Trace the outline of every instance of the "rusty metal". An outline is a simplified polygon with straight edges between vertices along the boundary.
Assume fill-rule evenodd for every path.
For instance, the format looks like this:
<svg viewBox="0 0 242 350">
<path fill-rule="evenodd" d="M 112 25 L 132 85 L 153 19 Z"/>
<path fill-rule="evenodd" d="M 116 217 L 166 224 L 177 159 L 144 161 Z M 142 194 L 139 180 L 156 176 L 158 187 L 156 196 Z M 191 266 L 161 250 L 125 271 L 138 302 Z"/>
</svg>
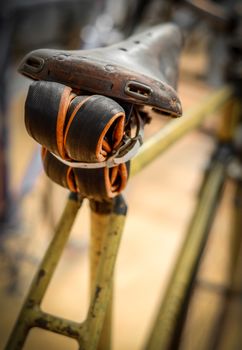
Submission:
<svg viewBox="0 0 242 350">
<path fill-rule="evenodd" d="M 90 248 L 89 252 L 90 258 L 90 286 L 92 291 L 95 287 L 95 281 L 97 274 L 97 269 L 103 249 L 103 240 L 105 236 L 109 226 L 110 220 L 110 214 L 112 209 L 110 203 L 106 202 L 102 203 L 91 201 L 91 223 L 90 244 Z M 98 347 L 99 350 L 104 349 L 108 350 L 111 349 L 112 325 L 112 291 L 111 289 L 109 304 L 106 313 Z M 109 287 L 112 289 L 112 286 Z"/>
<path fill-rule="evenodd" d="M 124 226 L 127 207 L 122 196 L 120 196 L 113 200 L 114 205 L 111 213 L 109 217 L 109 223 L 104 235 L 102 245 L 102 250 L 96 273 L 95 286 L 92 290 L 92 295 L 91 302 L 87 318 L 87 326 L 89 334 L 88 343 L 88 349 L 96 349 L 103 326 L 103 324 L 112 293 L 113 274 L 114 266 L 116 260 L 121 237 L 122 231 Z"/>
<path fill-rule="evenodd" d="M 103 241 L 100 246 L 101 254 L 98 260 L 91 258 L 92 264 L 91 280 L 92 288 L 90 303 L 87 318 L 81 323 L 76 322 L 49 314 L 41 310 L 41 302 L 68 238 L 74 221 L 80 205 L 79 201 L 72 196 L 68 201 L 60 221 L 53 239 L 49 247 L 34 279 L 21 311 L 6 346 L 6 350 L 15 350 L 22 349 L 30 328 L 38 327 L 76 339 L 81 350 L 92 350 L 97 348 L 100 336 L 102 332 L 104 321 L 109 304 L 112 291 L 113 272 L 125 219 L 127 207 L 122 197 L 116 197 L 111 203 L 111 209 L 105 217 L 99 238 Z M 103 219 L 101 214 L 94 219 L 96 223 Z"/>
<path fill-rule="evenodd" d="M 36 274 L 35 278 L 33 280 L 27 296 L 17 320 L 14 328 L 7 344 L 6 349 L 13 350 L 22 349 L 24 343 L 30 328 L 35 326 L 50 330 L 58 333 L 70 336 L 71 334 L 76 336 L 80 331 L 77 323 L 72 322 L 67 326 L 65 320 L 48 314 L 41 311 L 40 306 L 43 298 L 56 267 L 69 236 L 70 231 L 80 206 L 80 203 L 76 196 L 71 195 L 68 201 L 61 218 L 57 227 L 52 241 L 49 246 Z"/>
</svg>

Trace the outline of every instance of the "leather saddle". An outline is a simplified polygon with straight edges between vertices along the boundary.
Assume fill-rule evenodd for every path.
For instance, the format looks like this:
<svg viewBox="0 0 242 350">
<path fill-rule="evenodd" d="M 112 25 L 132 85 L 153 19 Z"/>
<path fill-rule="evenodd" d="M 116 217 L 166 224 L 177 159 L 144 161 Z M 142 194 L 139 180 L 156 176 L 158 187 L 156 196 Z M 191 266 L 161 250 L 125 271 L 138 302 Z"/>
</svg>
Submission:
<svg viewBox="0 0 242 350">
<path fill-rule="evenodd" d="M 141 34 L 137 34 L 122 42 L 108 47 L 89 50 L 71 51 L 62 51 L 47 49 L 36 50 L 27 55 L 21 63 L 19 70 L 22 74 L 35 80 L 30 86 L 25 105 L 25 124 L 29 135 L 42 145 L 42 159 L 45 172 L 50 179 L 73 192 L 77 192 L 83 197 L 99 201 L 108 200 L 116 196 L 123 191 L 127 183 L 129 175 L 130 161 L 141 145 L 143 136 L 143 127 L 147 120 L 147 111 L 142 111 L 143 106 L 148 106 L 161 112 L 175 117 L 181 116 L 181 104 L 175 91 L 177 74 L 178 58 L 182 42 L 181 34 L 177 27 L 170 24 L 155 27 Z"/>
<path fill-rule="evenodd" d="M 181 33 L 177 26 L 171 24 L 159 25 L 139 34 L 132 36 L 126 40 L 108 47 L 86 50 L 75 50 L 71 51 L 65 50 L 41 49 L 30 52 L 23 60 L 20 65 L 19 70 L 22 74 L 35 80 L 55 81 L 69 86 L 77 91 L 85 91 L 123 100 L 139 106 L 145 105 L 166 114 L 176 117 L 181 116 L 182 110 L 180 101 L 175 90 L 176 86 L 178 72 L 178 60 L 183 40 Z"/>
</svg>

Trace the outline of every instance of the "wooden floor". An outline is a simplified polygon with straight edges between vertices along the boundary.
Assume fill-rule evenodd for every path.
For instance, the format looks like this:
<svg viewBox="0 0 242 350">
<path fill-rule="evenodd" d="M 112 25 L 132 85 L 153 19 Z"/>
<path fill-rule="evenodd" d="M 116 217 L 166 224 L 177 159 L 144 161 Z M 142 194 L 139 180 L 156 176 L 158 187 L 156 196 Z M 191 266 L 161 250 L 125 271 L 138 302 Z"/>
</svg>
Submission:
<svg viewBox="0 0 242 350">
<path fill-rule="evenodd" d="M 127 220 L 116 267 L 113 346 L 113 350 L 140 350 L 148 334 L 150 325 L 163 294 L 195 205 L 200 181 L 210 153 L 213 148 L 213 142 L 210 136 L 200 131 L 194 131 L 185 137 L 152 164 L 129 182 L 125 195 L 129 208 Z M 51 184 L 42 173 L 38 178 L 33 190 L 19 204 L 19 220 L 18 225 L 10 229 L 10 233 L 2 239 L 0 267 L 0 308 L 1 312 L 0 325 L 0 350 L 4 346 L 32 277 L 52 235 L 53 226 L 66 201 L 67 191 Z M 228 183 L 224 200 L 219 210 L 219 215 L 213 228 L 199 274 L 189 312 L 181 347 L 182 350 L 212 349 L 210 344 L 215 344 L 218 321 L 223 310 L 225 294 L 223 290 L 227 287 L 230 248 L 229 243 L 230 208 L 234 184 Z M 70 241 L 65 251 L 44 299 L 43 309 L 55 314 L 78 321 L 84 319 L 87 310 L 88 290 L 88 254 L 89 212 L 87 203 L 84 203 L 73 229 Z M 12 188 L 17 192 L 27 164 L 36 146 L 24 130 L 23 119 L 23 106 L 27 88 L 26 83 L 20 81 L 21 91 L 14 94 L 10 112 L 11 134 L 11 148 Z M 225 350 L 240 350 L 242 346 L 232 345 L 241 333 L 238 326 L 242 323 L 241 301 L 238 297 L 228 301 L 231 306 L 224 322 L 224 329 L 219 348 Z M 76 349 L 76 343 L 58 335 L 51 335 L 47 332 L 33 329 L 24 348 L 29 350 Z M 198 80 L 190 79 L 186 74 L 182 74 L 179 90 L 184 110 L 196 104 L 212 90 L 206 84 Z M 147 129 L 146 138 L 161 127 L 164 123 L 155 115 L 152 123 Z M 50 214 L 46 216 L 44 209 L 48 204 L 52 209 Z M 183 63 L 186 67 L 187 58 L 183 57 Z"/>
</svg>

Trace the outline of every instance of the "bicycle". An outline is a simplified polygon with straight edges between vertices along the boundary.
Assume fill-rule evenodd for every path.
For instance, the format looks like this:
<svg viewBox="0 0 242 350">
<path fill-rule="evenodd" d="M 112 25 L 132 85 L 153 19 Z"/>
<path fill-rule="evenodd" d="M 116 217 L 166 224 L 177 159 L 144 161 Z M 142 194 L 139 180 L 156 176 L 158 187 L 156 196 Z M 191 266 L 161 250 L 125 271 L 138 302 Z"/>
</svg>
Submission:
<svg viewBox="0 0 242 350">
<path fill-rule="evenodd" d="M 117 250 L 122 229 L 126 210 L 125 205 L 119 196 L 116 204 L 117 208 L 103 203 L 100 207 L 95 201 L 92 202 L 93 232 L 97 234 L 96 227 L 98 225 L 100 236 L 107 234 L 106 239 L 110 241 L 104 243 L 102 256 L 96 272 L 97 257 L 93 256 L 93 281 L 96 277 L 95 287 L 93 287 L 92 302 L 89 312 L 87 325 L 84 322 L 84 328 L 77 323 L 64 320 L 42 312 L 38 307 L 46 289 L 56 263 L 67 238 L 68 232 L 80 205 L 72 197 L 64 213 L 52 244 L 34 282 L 38 283 L 38 289 L 33 289 L 27 300 L 32 300 L 31 305 L 26 304 L 20 317 L 22 321 L 25 316 L 33 318 L 33 326 L 37 326 L 78 339 L 80 347 L 96 348 L 101 330 L 101 324 L 105 316 L 103 309 L 107 308 L 111 290 L 108 285 L 111 284 L 111 277 L 113 272 L 114 254 Z M 157 325 L 153 332 L 147 345 L 148 349 L 163 348 L 161 349 L 176 348 L 181 334 L 181 329 L 187 309 L 187 300 L 190 295 L 193 282 L 211 223 L 225 179 L 228 165 L 231 164 L 231 159 L 237 159 L 238 150 L 235 158 L 231 140 L 235 125 L 230 125 L 231 121 L 226 113 L 224 119 L 225 123 L 219 135 L 221 144 L 212 157 L 210 166 L 206 173 L 200 193 L 200 197 L 184 248 L 178 261 L 177 268 L 170 283 L 166 297 L 157 319 Z M 193 112 L 190 117 L 172 122 L 146 143 L 133 161 L 131 172 L 131 177 L 155 158 L 159 154 L 166 149 L 182 135 L 201 123 L 205 115 L 221 106 L 233 96 L 233 92 L 228 86 L 213 94 L 200 109 L 197 114 Z M 133 84 L 130 89 L 131 95 L 139 94 L 139 87 L 143 96 L 150 91 L 142 90 L 142 86 Z M 93 253 L 96 249 L 100 253 L 100 242 L 93 241 Z M 51 252 L 55 244 L 61 245 L 56 252 L 57 256 L 53 256 Z M 238 118 L 239 111 L 234 103 L 234 119 Z M 19 331 L 24 336 L 29 326 Z M 237 179 L 238 193 L 240 193 L 240 178 Z M 110 226 L 107 232 L 107 224 L 111 219 Z M 31 61 L 35 67 L 38 61 Z M 105 258 L 105 255 L 109 257 L 109 264 Z M 90 338 L 86 344 L 86 337 Z M 164 319 L 167 323 L 164 328 Z M 27 326 L 21 323 L 22 328 Z M 104 348 L 108 348 L 107 342 Z M 53 268 L 50 269 L 49 262 Z M 193 249 L 189 249 L 191 244 Z"/>
</svg>

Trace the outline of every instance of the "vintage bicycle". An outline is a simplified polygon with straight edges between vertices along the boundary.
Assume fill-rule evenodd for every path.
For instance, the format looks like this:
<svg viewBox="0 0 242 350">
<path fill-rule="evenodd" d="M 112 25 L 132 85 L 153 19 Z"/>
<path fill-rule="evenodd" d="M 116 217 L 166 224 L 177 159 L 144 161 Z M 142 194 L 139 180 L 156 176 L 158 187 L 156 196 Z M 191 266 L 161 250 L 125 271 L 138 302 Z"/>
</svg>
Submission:
<svg viewBox="0 0 242 350">
<path fill-rule="evenodd" d="M 21 349 L 31 327 L 38 327 L 76 339 L 81 349 L 110 348 L 110 319 L 113 283 L 113 272 L 126 215 L 127 206 L 121 194 L 129 176 L 133 176 L 171 146 L 178 139 L 202 123 L 204 118 L 225 106 L 222 116 L 222 125 L 216 136 L 217 144 L 202 182 L 196 209 L 164 298 L 158 311 L 156 320 L 146 345 L 146 349 L 174 349 L 178 348 L 193 286 L 199 264 L 226 180 L 232 177 L 236 187 L 233 234 L 236 244 L 231 280 L 230 293 L 239 293 L 236 268 L 240 263 L 240 238 L 241 216 L 240 212 L 241 182 L 241 149 L 237 136 L 240 124 L 241 108 L 238 98 L 240 91 L 240 77 L 237 70 L 239 63 L 234 59 L 232 69 L 227 70 L 228 84 L 212 94 L 196 109 L 186 114 L 181 118 L 173 120 L 141 146 L 144 125 L 149 121 L 149 107 L 157 112 L 174 117 L 181 117 L 181 104 L 175 91 L 178 63 L 178 55 L 182 45 L 182 38 L 177 27 L 168 23 L 155 27 L 110 47 L 77 52 L 42 50 L 31 52 L 21 64 L 20 71 L 35 80 L 30 89 L 26 104 L 25 118 L 29 134 L 43 146 L 42 157 L 45 170 L 50 178 L 70 190 L 71 194 L 50 245 L 38 270 L 6 348 L 11 349 Z M 89 199 L 91 211 L 91 244 L 90 248 L 91 282 L 91 296 L 86 320 L 81 323 L 61 318 L 41 310 L 41 303 L 68 238 L 77 213 L 84 197 Z M 238 39 L 230 48 L 238 51 Z M 106 118 L 104 124 L 100 123 L 100 114 Z"/>
</svg>

